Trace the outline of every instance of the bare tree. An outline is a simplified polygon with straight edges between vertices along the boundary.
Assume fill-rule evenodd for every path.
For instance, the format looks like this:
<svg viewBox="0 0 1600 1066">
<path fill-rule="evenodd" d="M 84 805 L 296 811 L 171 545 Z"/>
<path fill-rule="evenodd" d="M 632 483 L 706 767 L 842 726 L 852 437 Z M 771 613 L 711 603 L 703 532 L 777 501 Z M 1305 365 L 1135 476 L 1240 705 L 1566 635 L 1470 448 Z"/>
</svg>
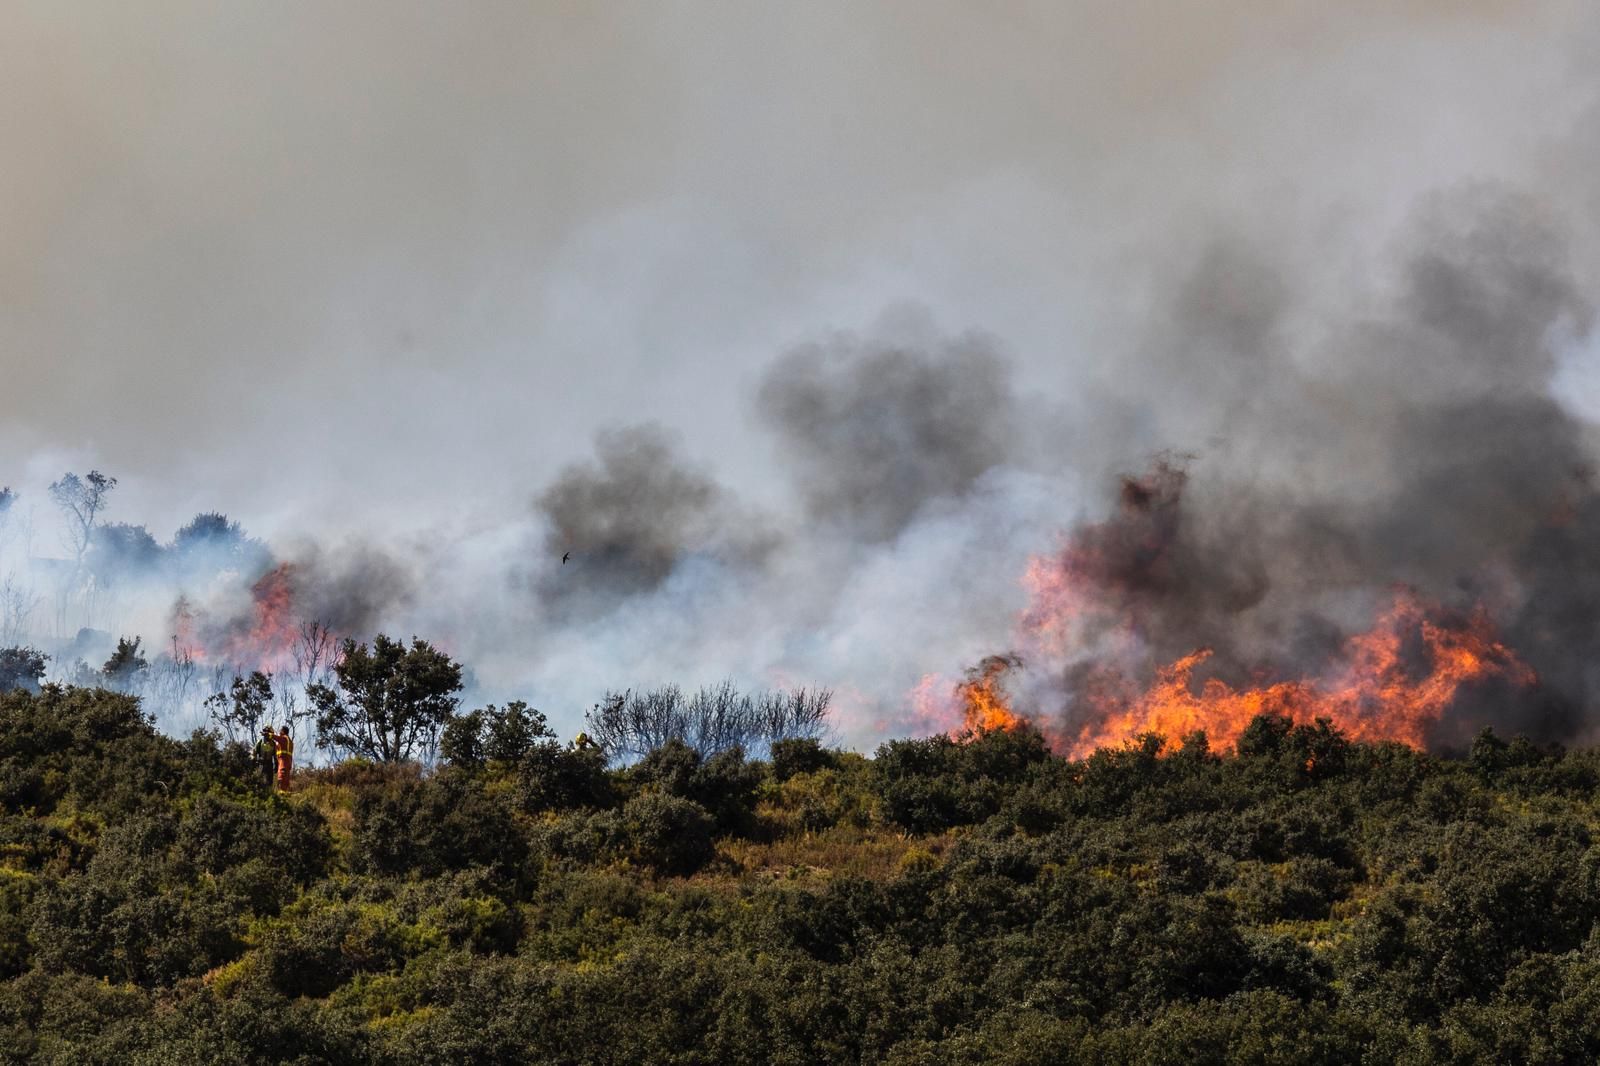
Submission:
<svg viewBox="0 0 1600 1066">
<path fill-rule="evenodd" d="M 340 640 L 323 622 L 314 620 L 301 622 L 292 650 L 298 680 L 304 689 L 314 684 L 326 684 L 332 676 L 340 651 Z"/>
<path fill-rule="evenodd" d="M 675 738 L 707 757 L 733 748 L 762 749 L 779 740 L 806 737 L 821 738 L 827 730 L 826 716 L 832 693 L 824 689 L 805 689 L 747 694 L 740 691 L 728 680 L 687 695 L 675 684 L 640 692 L 611 693 L 585 716 L 588 735 L 613 758 L 639 758 Z"/>
<path fill-rule="evenodd" d="M 154 704 L 157 712 L 164 711 L 174 719 L 190 710 L 190 701 L 196 693 L 199 668 L 191 650 L 174 635 L 171 639 L 170 648 L 151 664 L 144 681 L 144 692 L 148 701 Z"/>
<path fill-rule="evenodd" d="M 294 674 L 279 677 L 273 696 L 273 714 L 289 728 L 298 748 L 302 739 L 311 740 L 307 726 L 318 714 L 307 695 L 314 686 L 328 687 L 334 683 L 334 670 L 340 655 L 341 641 L 326 624 L 316 620 L 300 622 L 291 650 Z"/>
<path fill-rule="evenodd" d="M 21 583 L 13 571 L 0 578 L 0 645 L 10 646 L 23 640 L 28 622 L 40 599 L 31 586 Z"/>
</svg>

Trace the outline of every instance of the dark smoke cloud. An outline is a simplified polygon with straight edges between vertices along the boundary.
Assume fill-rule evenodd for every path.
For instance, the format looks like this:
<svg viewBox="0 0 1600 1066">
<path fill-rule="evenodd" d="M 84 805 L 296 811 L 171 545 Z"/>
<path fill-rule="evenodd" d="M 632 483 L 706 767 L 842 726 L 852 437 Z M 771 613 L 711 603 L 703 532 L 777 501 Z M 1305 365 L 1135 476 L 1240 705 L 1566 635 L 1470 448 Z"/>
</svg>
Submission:
<svg viewBox="0 0 1600 1066">
<path fill-rule="evenodd" d="M 417 563 L 385 548 L 367 541 L 351 541 L 337 545 L 304 545 L 288 563 L 297 616 L 305 620 L 320 622 L 336 633 L 365 640 L 413 607 L 419 595 Z"/>
<path fill-rule="evenodd" d="M 794 471 L 809 517 L 869 542 L 890 540 L 905 529 L 929 500 L 964 497 L 984 473 L 1008 461 L 1008 444 L 1017 434 L 1016 406 L 1006 363 L 993 351 L 993 340 L 976 334 L 950 339 L 929 337 L 898 339 L 886 333 L 866 336 L 844 335 L 789 351 L 769 370 L 758 392 L 763 420 L 780 436 L 781 456 Z"/>
<path fill-rule="evenodd" d="M 541 568 L 537 588 L 542 601 L 558 610 L 590 611 L 612 607 L 632 596 L 648 594 L 660 586 L 686 557 L 699 553 L 740 564 L 756 562 L 770 544 L 769 536 L 708 473 L 692 465 L 680 454 L 676 436 L 659 426 L 648 425 L 599 432 L 595 440 L 595 459 L 570 465 L 537 497 L 537 509 L 546 522 L 542 551 L 547 563 L 571 552 L 571 564 Z"/>
<path fill-rule="evenodd" d="M 1145 476 L 1125 478 L 1113 517 L 1076 533 L 1054 564 L 1095 591 L 1053 697 L 1072 715 L 1082 711 L 1076 699 L 1109 661 L 1134 678 L 1205 645 L 1217 651 L 1204 671 L 1241 685 L 1266 668 L 1275 677 L 1315 676 L 1346 635 L 1365 627 L 1394 585 L 1404 584 L 1456 610 L 1486 604 L 1510 643 L 1542 677 L 1540 691 L 1520 700 L 1502 692 L 1462 710 L 1462 719 L 1564 740 L 1588 737 L 1600 718 L 1592 656 L 1600 631 L 1600 507 L 1584 425 L 1550 395 L 1561 342 L 1592 329 L 1592 312 L 1555 230 L 1519 196 L 1477 187 L 1426 202 L 1399 251 L 1394 285 L 1366 315 L 1360 295 L 1342 291 L 1308 358 L 1303 300 L 1268 271 L 1229 252 L 1208 254 L 1176 287 L 1160 342 L 1149 350 L 1147 373 L 1183 387 L 1151 390 L 1158 403 L 1182 405 L 1158 423 L 1208 440 L 1187 460 L 1163 461 Z M 1458 721 L 1445 729 L 1458 742 L 1466 725 Z M 1112 635 L 1134 636 L 1109 651 Z"/>
</svg>

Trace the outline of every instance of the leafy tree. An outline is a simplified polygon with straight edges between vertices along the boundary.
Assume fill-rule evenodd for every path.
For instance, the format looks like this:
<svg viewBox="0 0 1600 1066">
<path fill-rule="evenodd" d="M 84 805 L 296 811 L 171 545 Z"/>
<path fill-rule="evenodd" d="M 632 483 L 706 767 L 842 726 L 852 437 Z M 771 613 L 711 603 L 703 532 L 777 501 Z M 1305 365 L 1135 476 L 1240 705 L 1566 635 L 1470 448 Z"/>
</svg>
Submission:
<svg viewBox="0 0 1600 1066">
<path fill-rule="evenodd" d="M 773 779 L 781 783 L 798 774 L 810 773 L 837 765 L 837 758 L 835 753 L 824 748 L 820 740 L 808 737 L 782 739 L 773 743 L 770 750 L 770 760 Z"/>
<path fill-rule="evenodd" d="M 609 803 L 613 791 L 605 770 L 606 756 L 594 746 L 580 748 L 561 745 L 543 713 L 515 700 L 502 708 L 492 705 L 450 718 L 440 737 L 440 755 L 449 766 L 469 772 L 511 773 L 515 778 L 519 805 L 528 813 L 581 806 L 600 806 Z"/>
<path fill-rule="evenodd" d="M 446 762 L 466 769 L 480 769 L 487 761 L 510 767 L 521 762 L 540 744 L 557 738 L 549 727 L 546 715 L 522 701 L 511 701 L 502 709 L 492 704 L 465 714 L 453 716 L 444 727 L 440 742 L 440 753 Z"/>
<path fill-rule="evenodd" d="M 606 806 L 613 802 L 615 793 L 611 777 L 607 774 L 605 755 L 595 747 L 577 748 L 564 747 L 552 739 L 534 745 L 517 766 L 518 798 L 523 809 L 529 813 L 561 808 Z"/>
<path fill-rule="evenodd" d="M 457 694 L 462 686 L 460 665 L 425 641 L 414 637 L 410 646 L 379 633 L 370 646 L 347 638 L 342 644 L 342 656 L 334 668 L 337 690 L 318 683 L 308 687 L 307 695 L 315 709 L 318 743 L 321 747 L 383 762 L 402 761 L 431 753 L 439 735 L 458 705 Z"/>
<path fill-rule="evenodd" d="M 173 562 L 193 573 L 196 567 L 212 570 L 233 570 L 253 574 L 267 568 L 271 561 L 270 552 L 261 541 L 248 535 L 239 523 L 218 512 L 199 513 L 188 523 L 176 531 L 168 551 Z"/>
<path fill-rule="evenodd" d="M 213 722 L 232 740 L 248 740 L 258 734 L 266 718 L 273 699 L 272 676 L 259 671 L 254 671 L 246 678 L 235 674 L 228 693 L 215 692 L 204 701 Z"/>
<path fill-rule="evenodd" d="M 88 566 L 102 584 L 112 585 L 124 574 L 146 573 L 154 569 L 161 560 L 162 548 L 144 526 L 124 523 L 113 523 L 100 526 L 88 556 Z"/>
<path fill-rule="evenodd" d="M 37 691 L 46 669 L 47 656 L 32 647 L 17 647 L 0 648 L 0 693 L 19 688 Z"/>
<path fill-rule="evenodd" d="M 688 799 L 657 793 L 649 793 L 629 800 L 620 813 L 618 820 L 630 859 L 669 874 L 690 874 L 704 866 L 716 853 L 712 837 L 714 823 L 703 808 Z"/>
<path fill-rule="evenodd" d="M 484 743 L 485 717 L 490 708 L 481 708 L 462 714 L 452 715 L 442 728 L 439 745 L 441 759 L 450 766 L 469 771 L 484 769 L 485 762 Z"/>
<path fill-rule="evenodd" d="M 129 691 L 138 678 L 149 666 L 140 648 L 141 638 L 135 637 L 131 640 L 121 636 L 114 652 L 101 668 L 101 673 L 108 687 L 119 691 Z"/>
<path fill-rule="evenodd" d="M 486 866 L 509 881 L 519 875 L 527 849 L 527 840 L 514 823 L 511 808 L 503 793 L 490 793 L 481 779 L 449 769 L 426 779 L 397 782 L 381 790 L 364 792 L 355 803 L 352 852 L 357 868 L 371 872 L 395 874 L 416 871 L 429 878 L 446 871 Z"/>
</svg>

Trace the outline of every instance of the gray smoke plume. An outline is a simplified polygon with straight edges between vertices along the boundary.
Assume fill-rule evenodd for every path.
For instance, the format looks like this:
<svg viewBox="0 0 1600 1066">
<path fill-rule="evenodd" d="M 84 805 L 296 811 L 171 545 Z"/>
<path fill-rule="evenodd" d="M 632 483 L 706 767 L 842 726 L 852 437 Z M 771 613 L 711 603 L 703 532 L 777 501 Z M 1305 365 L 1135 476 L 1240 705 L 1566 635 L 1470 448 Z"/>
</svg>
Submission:
<svg viewBox="0 0 1600 1066">
<path fill-rule="evenodd" d="M 970 492 L 983 474 L 1005 463 L 1017 427 L 1017 415 L 1006 368 L 988 339 L 974 334 L 949 340 L 925 335 L 917 338 L 842 336 L 789 351 L 767 372 L 758 394 L 763 421 L 781 437 L 781 457 L 793 466 L 809 518 L 871 543 L 889 540 L 904 530 L 928 501 L 943 498 L 957 500 Z"/>
<path fill-rule="evenodd" d="M 1208 254 L 1180 284 L 1145 373 L 1180 386 L 1150 394 L 1183 407 L 1163 422 L 1204 441 L 1184 463 L 1161 462 L 1148 475 L 1125 478 L 1115 517 L 1076 532 L 1051 565 L 1089 592 L 1090 611 L 1074 616 L 1074 642 L 1052 663 L 1032 663 L 1059 679 L 1034 697 L 1063 708 L 1070 725 L 1089 712 L 1076 700 L 1111 661 L 1128 677 L 1151 679 L 1156 667 L 1204 646 L 1214 650 L 1204 673 L 1240 686 L 1266 672 L 1273 678 L 1315 676 L 1345 637 L 1367 625 L 1395 585 L 1409 586 L 1448 609 L 1486 605 L 1509 643 L 1541 677 L 1537 692 L 1480 706 L 1441 725 L 1439 739 L 1458 743 L 1485 722 L 1551 739 L 1587 738 L 1600 708 L 1591 656 L 1600 632 L 1600 505 L 1583 424 L 1550 396 L 1562 342 L 1590 332 L 1594 321 L 1561 239 L 1520 196 L 1476 188 L 1430 200 L 1399 253 L 1392 292 L 1368 316 L 1349 292 L 1311 346 L 1293 324 L 1305 312 L 1272 273 L 1227 254 Z M 1108 651 L 1111 634 L 1137 636 Z"/>
<path fill-rule="evenodd" d="M 568 466 L 538 497 L 537 508 L 545 523 L 542 552 L 548 561 L 572 554 L 571 564 L 544 570 L 537 587 L 541 600 L 554 610 L 569 607 L 590 612 L 613 608 L 630 597 L 655 591 L 689 555 L 713 556 L 733 564 L 754 564 L 769 545 L 769 537 L 709 475 L 680 457 L 672 434 L 657 425 L 601 431 L 595 438 L 596 460 Z"/>
</svg>

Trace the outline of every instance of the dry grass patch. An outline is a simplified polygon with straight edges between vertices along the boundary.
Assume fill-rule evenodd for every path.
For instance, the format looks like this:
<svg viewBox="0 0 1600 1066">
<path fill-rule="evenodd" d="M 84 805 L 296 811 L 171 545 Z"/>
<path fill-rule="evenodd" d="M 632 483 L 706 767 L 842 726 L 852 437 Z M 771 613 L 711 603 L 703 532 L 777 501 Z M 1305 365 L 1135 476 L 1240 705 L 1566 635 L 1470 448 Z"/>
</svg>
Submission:
<svg viewBox="0 0 1600 1066">
<path fill-rule="evenodd" d="M 837 876 L 858 877 L 873 880 L 886 880 L 899 875 L 910 866 L 928 868 L 930 858 L 936 864 L 959 836 L 955 831 L 923 837 L 838 825 L 830 829 L 767 841 L 726 840 L 719 843 L 719 856 L 726 858 L 742 878 L 824 879 Z"/>
</svg>

